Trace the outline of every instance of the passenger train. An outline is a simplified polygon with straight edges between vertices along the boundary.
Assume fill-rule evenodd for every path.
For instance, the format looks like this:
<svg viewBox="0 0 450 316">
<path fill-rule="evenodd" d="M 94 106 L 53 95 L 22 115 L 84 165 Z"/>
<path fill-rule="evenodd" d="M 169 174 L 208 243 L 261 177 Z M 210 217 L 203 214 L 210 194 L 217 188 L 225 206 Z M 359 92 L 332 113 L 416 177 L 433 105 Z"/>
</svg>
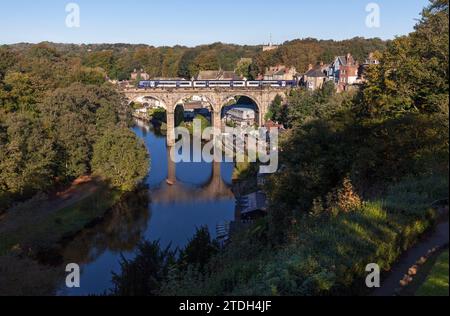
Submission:
<svg viewBox="0 0 450 316">
<path fill-rule="evenodd" d="M 148 81 L 140 81 L 138 85 L 138 89 L 165 88 L 261 88 L 265 87 L 280 88 L 290 88 L 297 87 L 299 83 L 297 81 L 277 80 L 270 81 L 266 80 L 259 81 L 231 80 L 200 80 L 196 81 L 178 80 L 152 80 Z"/>
</svg>

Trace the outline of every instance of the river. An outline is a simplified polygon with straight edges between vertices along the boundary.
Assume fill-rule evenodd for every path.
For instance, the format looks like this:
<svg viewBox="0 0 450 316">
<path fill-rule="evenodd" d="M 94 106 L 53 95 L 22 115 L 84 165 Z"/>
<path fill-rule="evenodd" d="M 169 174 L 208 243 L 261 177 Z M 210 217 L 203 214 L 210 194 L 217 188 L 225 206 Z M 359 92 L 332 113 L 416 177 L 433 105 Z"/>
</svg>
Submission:
<svg viewBox="0 0 450 316">
<path fill-rule="evenodd" d="M 182 248 L 186 245 L 198 227 L 207 226 L 212 236 L 216 238 L 216 226 L 221 223 L 233 220 L 235 215 L 235 199 L 230 188 L 234 167 L 233 163 L 170 163 L 165 137 L 157 135 L 146 123 L 137 122 L 133 130 L 145 143 L 151 155 L 151 169 L 145 181 L 145 188 L 131 195 L 112 210 L 101 223 L 82 232 L 66 246 L 63 252 L 64 264 L 77 263 L 81 268 L 81 288 L 67 289 L 63 284 L 58 292 L 59 295 L 78 295 L 101 294 L 111 288 L 112 272 L 120 272 L 120 260 L 122 255 L 128 259 L 133 258 L 137 246 L 140 240 L 145 239 L 151 241 L 159 240 L 162 247 Z M 174 182 L 173 186 L 166 183 L 168 179 Z"/>
</svg>

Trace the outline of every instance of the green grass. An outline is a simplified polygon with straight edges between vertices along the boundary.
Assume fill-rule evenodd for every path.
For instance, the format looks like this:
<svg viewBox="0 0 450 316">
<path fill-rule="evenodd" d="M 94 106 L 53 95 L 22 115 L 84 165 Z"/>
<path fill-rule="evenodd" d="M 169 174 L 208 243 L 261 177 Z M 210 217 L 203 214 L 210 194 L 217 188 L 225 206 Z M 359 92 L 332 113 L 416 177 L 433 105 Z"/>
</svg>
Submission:
<svg viewBox="0 0 450 316">
<path fill-rule="evenodd" d="M 430 274 L 425 282 L 419 289 L 416 294 L 416 296 L 449 296 L 449 251 L 447 250 L 442 254 L 438 257 L 437 261 L 432 269 Z"/>
</svg>

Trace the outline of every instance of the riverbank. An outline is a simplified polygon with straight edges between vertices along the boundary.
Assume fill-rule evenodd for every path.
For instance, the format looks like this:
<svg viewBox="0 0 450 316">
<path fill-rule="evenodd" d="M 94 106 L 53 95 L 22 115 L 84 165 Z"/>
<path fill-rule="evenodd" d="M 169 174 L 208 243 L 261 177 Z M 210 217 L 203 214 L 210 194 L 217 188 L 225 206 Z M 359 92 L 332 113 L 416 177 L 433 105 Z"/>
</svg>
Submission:
<svg viewBox="0 0 450 316">
<path fill-rule="evenodd" d="M 99 179 L 90 177 L 80 177 L 72 183 L 70 187 L 64 191 L 47 196 L 42 194 L 11 209 L 0 218 L 0 295 L 47 295 L 55 295 L 58 288 L 64 277 L 65 267 L 61 265 L 59 251 L 64 243 L 71 240 L 87 227 L 99 222 L 107 215 L 109 210 L 121 200 L 125 194 L 116 190 L 111 190 L 109 186 Z"/>
<path fill-rule="evenodd" d="M 68 189 L 51 196 L 40 194 L 30 200 L 20 204 L 9 210 L 0 220 L 0 257 L 9 253 L 18 254 L 24 254 L 30 257 L 35 257 L 41 252 L 52 248 L 60 241 L 68 236 L 74 235 L 92 222 L 104 216 L 105 212 L 121 199 L 123 193 L 116 190 L 111 190 L 107 184 L 96 178 L 83 177 L 74 181 Z"/>
</svg>

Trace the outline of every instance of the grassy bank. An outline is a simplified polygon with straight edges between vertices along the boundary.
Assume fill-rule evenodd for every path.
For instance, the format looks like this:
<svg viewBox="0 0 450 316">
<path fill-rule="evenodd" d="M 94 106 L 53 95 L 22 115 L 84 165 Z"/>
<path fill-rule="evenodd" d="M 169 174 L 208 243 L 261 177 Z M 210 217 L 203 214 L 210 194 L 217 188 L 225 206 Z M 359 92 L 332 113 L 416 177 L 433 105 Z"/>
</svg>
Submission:
<svg viewBox="0 0 450 316">
<path fill-rule="evenodd" d="M 38 198 L 30 201 L 17 209 L 10 211 L 10 215 L 7 219 L 10 225 L 0 231 L 0 256 L 4 255 L 11 251 L 33 254 L 40 250 L 52 247 L 65 237 L 73 235 L 97 219 L 102 218 L 107 210 L 120 200 L 122 192 L 115 190 L 111 190 L 107 185 L 100 185 L 96 190 L 70 205 L 53 211 L 51 209 L 52 205 L 47 201 Z"/>
<path fill-rule="evenodd" d="M 270 243 L 267 232 L 269 223 L 267 219 L 262 220 L 249 230 L 236 237 L 227 249 L 212 259 L 209 266 L 211 272 L 205 279 L 192 282 L 192 275 L 185 276 L 177 285 L 175 293 L 163 294 L 228 295 L 336 295 L 366 294 L 369 290 L 365 287 L 366 265 L 377 262 L 384 271 L 389 271 L 402 254 L 419 240 L 422 235 L 435 224 L 436 212 L 430 206 L 432 202 L 447 195 L 448 179 L 441 177 L 431 177 L 421 179 L 406 179 L 400 183 L 391 187 L 383 197 L 366 202 L 355 210 L 337 215 L 324 215 L 323 217 L 305 216 L 298 218 L 294 229 L 290 233 L 290 240 L 287 244 L 277 247 L 267 247 Z"/>
<path fill-rule="evenodd" d="M 424 284 L 420 287 L 415 296 L 449 296 L 449 250 L 446 250 L 439 256 Z"/>
</svg>

